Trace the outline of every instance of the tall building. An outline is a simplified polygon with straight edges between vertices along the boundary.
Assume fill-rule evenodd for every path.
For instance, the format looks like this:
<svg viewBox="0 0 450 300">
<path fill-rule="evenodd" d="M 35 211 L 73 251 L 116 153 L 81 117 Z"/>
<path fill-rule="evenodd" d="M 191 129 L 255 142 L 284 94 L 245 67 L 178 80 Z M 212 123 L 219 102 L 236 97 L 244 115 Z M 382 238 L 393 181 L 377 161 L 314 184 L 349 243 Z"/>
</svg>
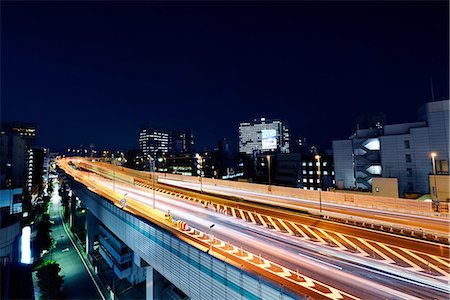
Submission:
<svg viewBox="0 0 450 300">
<path fill-rule="evenodd" d="M 36 138 L 36 125 L 32 123 L 14 122 L 10 122 L 12 123 L 2 123 L 2 132 L 4 132 L 7 134 L 16 134 L 22 138 L 23 138 L 27 147 L 34 147 L 36 143 L 35 144 Z"/>
<path fill-rule="evenodd" d="M 449 100 L 425 103 L 419 110 L 419 120 L 415 122 L 371 127 L 372 128 L 359 128 L 349 139 L 333 141 L 333 146 L 335 177 L 338 188 L 358 188 L 371 190 L 373 177 L 383 177 L 398 178 L 399 192 L 401 196 L 405 193 L 429 193 L 429 174 L 433 173 L 431 155 L 432 151 L 436 153 L 436 164 L 448 174 L 449 148 Z"/>
<path fill-rule="evenodd" d="M 177 154 L 190 153 L 194 152 L 194 137 L 192 132 L 188 130 L 175 130 L 177 131 L 172 131 L 170 134 L 170 147 L 169 152 Z"/>
<path fill-rule="evenodd" d="M 147 127 L 145 127 L 140 130 L 139 139 L 139 148 L 143 153 L 146 158 L 147 158 L 149 154 L 153 157 L 155 157 L 158 155 L 165 154 L 169 152 L 170 141 L 169 134 L 167 131 L 156 130 L 152 130 Z"/>
<path fill-rule="evenodd" d="M 21 136 L 16 133 L 11 133 L 7 134 L 2 128 L 0 143 L 0 189 L 7 188 L 22 188 L 25 183 L 25 171 L 26 149 L 26 142 Z"/>
<path fill-rule="evenodd" d="M 239 153 L 253 154 L 255 152 L 264 152 L 275 151 L 283 153 L 289 153 L 289 140 L 290 142 L 288 125 L 280 120 L 270 120 L 263 118 L 262 118 L 247 122 L 241 122 L 239 126 Z"/>
<path fill-rule="evenodd" d="M 39 148 L 27 148 L 26 175 L 26 189 L 29 194 L 33 193 L 33 191 L 39 191 L 42 187 L 44 171 L 44 160 L 46 152 L 45 149 Z"/>
</svg>

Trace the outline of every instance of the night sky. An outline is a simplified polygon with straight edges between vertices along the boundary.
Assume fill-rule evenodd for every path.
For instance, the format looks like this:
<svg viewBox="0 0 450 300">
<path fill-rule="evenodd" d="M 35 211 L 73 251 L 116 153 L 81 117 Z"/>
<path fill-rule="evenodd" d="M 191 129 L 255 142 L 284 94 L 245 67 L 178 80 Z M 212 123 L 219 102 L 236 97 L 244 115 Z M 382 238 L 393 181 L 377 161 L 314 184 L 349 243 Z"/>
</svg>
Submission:
<svg viewBox="0 0 450 300">
<path fill-rule="evenodd" d="M 94 142 L 97 148 L 126 149 L 137 148 L 138 129 L 145 121 L 157 128 L 175 129 L 184 128 L 193 130 L 198 148 L 214 147 L 219 139 L 225 136 L 236 149 L 239 121 L 261 117 L 282 119 L 288 122 L 293 137 L 302 135 L 322 149 L 331 147 L 331 140 L 347 138 L 355 129 L 354 120 L 359 114 L 385 112 L 389 123 L 417 120 L 417 107 L 431 100 L 430 76 L 434 83 L 435 99 L 449 98 L 448 2 L 283 2 L 127 2 L 1 2 L 1 121 L 37 122 L 38 127 L 38 144 L 57 150 Z"/>
</svg>

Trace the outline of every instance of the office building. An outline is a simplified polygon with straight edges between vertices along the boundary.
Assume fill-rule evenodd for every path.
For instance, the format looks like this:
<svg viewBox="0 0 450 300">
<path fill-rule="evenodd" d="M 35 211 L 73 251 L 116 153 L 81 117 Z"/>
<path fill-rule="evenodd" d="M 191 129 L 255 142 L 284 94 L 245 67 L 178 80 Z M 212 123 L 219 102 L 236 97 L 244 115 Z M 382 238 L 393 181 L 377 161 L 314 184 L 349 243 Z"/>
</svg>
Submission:
<svg viewBox="0 0 450 300">
<path fill-rule="evenodd" d="M 0 188 L 22 188 L 25 183 L 25 172 L 26 150 L 26 141 L 21 136 L 16 133 L 6 133 L 2 128 L 0 143 L 1 143 L 0 148 Z"/>
<path fill-rule="evenodd" d="M 5 134 L 10 134 L 15 135 L 15 134 L 19 136 L 24 140 L 27 147 L 34 147 L 36 143 L 36 125 L 32 123 L 14 122 L 10 122 L 12 123 L 2 123 L 2 132 L 5 132 Z"/>
<path fill-rule="evenodd" d="M 46 154 L 46 150 L 41 148 L 27 148 L 26 169 L 26 191 L 30 194 L 38 193 L 42 188 L 43 179 L 44 171 L 44 162 Z"/>
<path fill-rule="evenodd" d="M 170 134 L 170 147 L 169 152 L 174 154 L 191 153 L 194 151 L 194 137 L 192 132 L 188 130 L 175 130 L 177 131 L 172 131 Z"/>
<path fill-rule="evenodd" d="M 372 190 L 372 181 L 374 177 L 397 178 L 400 197 L 407 193 L 413 193 L 424 194 L 429 193 L 429 174 L 433 173 L 431 156 L 432 152 L 436 153 L 436 165 L 448 174 L 449 146 L 449 100 L 445 100 L 427 103 L 419 109 L 419 118 L 416 122 L 378 126 L 367 128 L 359 128 L 349 139 L 333 141 L 335 177 L 338 188 L 355 188 L 367 190 Z"/>
<path fill-rule="evenodd" d="M 161 156 L 169 152 L 170 140 L 169 136 L 169 132 L 165 131 L 148 129 L 150 128 L 145 127 L 140 130 L 139 139 L 139 148 L 147 159 L 149 154 L 153 157 Z"/>
<path fill-rule="evenodd" d="M 241 122 L 239 125 L 239 153 L 252 154 L 255 152 L 260 152 L 264 153 L 273 151 L 283 153 L 289 153 L 289 140 L 290 142 L 288 125 L 280 120 L 270 120 L 263 118 L 262 118 L 247 122 Z"/>
</svg>

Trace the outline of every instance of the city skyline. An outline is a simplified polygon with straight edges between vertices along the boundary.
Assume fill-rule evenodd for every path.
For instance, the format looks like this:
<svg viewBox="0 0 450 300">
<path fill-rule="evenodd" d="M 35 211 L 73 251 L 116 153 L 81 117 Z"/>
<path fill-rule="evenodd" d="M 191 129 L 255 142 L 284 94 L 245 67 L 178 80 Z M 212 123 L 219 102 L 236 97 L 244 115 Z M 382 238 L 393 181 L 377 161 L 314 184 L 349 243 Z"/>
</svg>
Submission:
<svg viewBox="0 0 450 300">
<path fill-rule="evenodd" d="M 406 122 L 416 118 L 416 108 L 432 100 L 430 81 L 432 77 L 435 101 L 448 97 L 448 8 L 446 2 L 366 3 L 292 3 L 286 4 L 260 3 L 250 7 L 240 3 L 199 3 L 186 5 L 159 3 L 108 4 L 82 6 L 77 4 L 57 3 L 45 4 L 9 3 L 3 4 L 2 17 L 3 62 L 2 75 L 2 121 L 36 122 L 39 132 L 37 144 L 59 150 L 92 143 L 98 148 L 121 149 L 138 149 L 136 138 L 141 124 L 147 122 L 158 128 L 193 130 L 198 149 L 215 147 L 220 138 L 227 138 L 231 147 L 237 150 L 238 122 L 263 117 L 280 119 L 288 123 L 292 139 L 301 134 L 321 149 L 331 148 L 331 140 L 346 138 L 355 130 L 354 119 L 360 114 L 385 112 L 389 123 Z M 120 15 L 125 22 L 119 26 L 114 22 Z M 36 49 L 31 53 L 23 51 L 29 47 Z"/>
</svg>

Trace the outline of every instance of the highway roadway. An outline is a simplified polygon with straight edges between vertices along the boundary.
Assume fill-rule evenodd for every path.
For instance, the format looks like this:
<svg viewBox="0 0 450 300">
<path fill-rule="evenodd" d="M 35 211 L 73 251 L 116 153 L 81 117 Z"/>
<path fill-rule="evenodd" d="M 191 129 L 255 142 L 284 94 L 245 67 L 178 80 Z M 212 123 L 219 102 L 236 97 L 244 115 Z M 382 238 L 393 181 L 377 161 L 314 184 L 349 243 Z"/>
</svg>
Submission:
<svg viewBox="0 0 450 300">
<path fill-rule="evenodd" d="M 358 207 L 347 205 L 322 202 L 322 208 L 324 212 L 329 212 L 343 214 L 355 217 L 359 217 L 382 221 L 389 223 L 425 229 L 438 232 L 444 234 L 449 234 L 450 220 L 447 218 L 432 217 L 420 215 L 414 215 L 388 211 Z M 280 196 L 250 191 L 234 189 L 226 187 L 207 184 L 203 183 L 202 188 L 203 191 L 220 195 L 233 196 L 257 202 L 275 205 L 284 205 L 291 208 L 298 209 L 311 209 L 317 211 L 318 207 L 317 201 L 306 200 L 297 198 Z M 200 184 L 170 179 L 159 178 L 158 182 L 174 186 L 200 191 Z"/>
<path fill-rule="evenodd" d="M 269 232 L 264 228 L 218 213 L 214 210 L 205 208 L 201 205 L 178 200 L 173 196 L 156 194 L 156 208 L 166 212 L 170 210 L 174 218 L 184 220 L 191 226 L 208 233 L 210 224 L 215 224 L 214 235 L 221 239 L 267 258 L 291 269 L 296 270 L 305 275 L 363 299 L 413 299 L 414 297 L 427 298 L 446 299 L 449 295 L 442 291 L 446 285 L 444 281 L 429 276 L 416 274 L 402 270 L 397 270 L 393 272 L 389 268 L 371 261 L 351 262 L 357 258 L 342 253 L 338 256 L 328 249 L 321 249 L 316 244 L 310 243 L 280 234 Z M 151 190 L 116 181 L 114 185 L 115 191 L 123 194 L 127 193 L 127 197 L 152 207 L 153 201 L 153 194 Z M 89 178 L 113 190 L 112 180 L 91 174 Z M 346 255 L 351 257 L 339 258 Z"/>
</svg>

